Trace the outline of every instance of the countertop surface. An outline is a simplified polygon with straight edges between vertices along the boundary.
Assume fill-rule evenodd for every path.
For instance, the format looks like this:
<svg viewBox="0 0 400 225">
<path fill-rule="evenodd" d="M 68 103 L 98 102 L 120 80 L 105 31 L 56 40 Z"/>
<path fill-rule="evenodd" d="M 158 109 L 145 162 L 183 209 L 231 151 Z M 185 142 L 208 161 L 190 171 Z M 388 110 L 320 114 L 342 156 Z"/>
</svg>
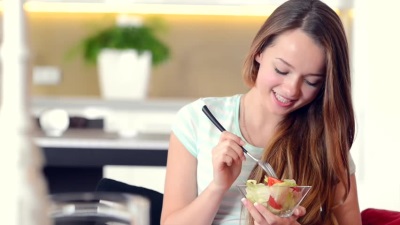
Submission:
<svg viewBox="0 0 400 225">
<path fill-rule="evenodd" d="M 140 133 L 132 134 L 128 137 L 124 137 L 116 133 L 107 133 L 100 129 L 70 129 L 60 136 L 56 137 L 48 136 L 41 131 L 36 132 L 34 135 L 34 143 L 38 146 L 44 148 L 84 148 L 107 149 L 121 149 L 164 150 L 168 150 L 169 138 L 169 133 L 164 132 L 162 133 Z"/>
<path fill-rule="evenodd" d="M 109 111 L 129 111 L 134 112 L 138 111 L 153 112 L 176 112 L 185 105 L 194 100 L 195 99 L 159 99 L 137 100 L 107 100 L 92 98 L 86 98 L 48 97 L 46 98 L 36 97 L 31 100 L 32 108 L 32 114 L 38 116 L 39 116 L 41 112 L 47 109 L 58 108 L 66 110 L 71 115 L 76 115 L 81 116 L 86 114 L 95 112 L 100 115 L 103 116 L 109 113 Z"/>
</svg>

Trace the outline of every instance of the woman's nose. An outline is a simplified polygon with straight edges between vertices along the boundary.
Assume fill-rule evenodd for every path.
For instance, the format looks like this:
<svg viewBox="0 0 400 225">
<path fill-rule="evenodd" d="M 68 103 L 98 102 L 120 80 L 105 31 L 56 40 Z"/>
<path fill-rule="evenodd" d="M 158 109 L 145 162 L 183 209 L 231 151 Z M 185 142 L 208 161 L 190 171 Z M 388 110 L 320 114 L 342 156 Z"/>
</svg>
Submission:
<svg viewBox="0 0 400 225">
<path fill-rule="evenodd" d="M 285 80 L 283 87 L 283 91 L 285 92 L 286 96 L 291 98 L 295 98 L 299 97 L 301 90 L 301 79 L 294 77 L 288 77 Z"/>
</svg>

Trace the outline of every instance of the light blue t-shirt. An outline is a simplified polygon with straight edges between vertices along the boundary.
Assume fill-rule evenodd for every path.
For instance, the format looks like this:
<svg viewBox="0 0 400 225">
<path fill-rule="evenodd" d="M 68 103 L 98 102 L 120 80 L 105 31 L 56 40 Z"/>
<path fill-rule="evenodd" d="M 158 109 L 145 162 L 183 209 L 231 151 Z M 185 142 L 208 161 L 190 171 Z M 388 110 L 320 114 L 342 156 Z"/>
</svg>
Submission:
<svg viewBox="0 0 400 225">
<path fill-rule="evenodd" d="M 183 107 L 177 114 L 176 120 L 172 127 L 172 131 L 192 155 L 197 158 L 197 175 L 198 195 L 209 185 L 213 178 L 212 155 L 212 150 L 218 143 L 221 133 L 213 124 L 203 112 L 202 108 L 205 104 L 216 118 L 227 131 L 229 131 L 245 140 L 240 132 L 239 121 L 239 108 L 241 94 L 229 97 L 205 98 L 199 99 Z M 255 164 L 251 159 L 247 159 L 243 164 L 241 173 L 233 185 L 226 193 L 222 201 L 219 209 L 214 220 L 213 224 L 238 225 L 241 218 L 241 209 L 242 205 L 241 200 L 243 197 L 236 187 L 237 184 L 245 184 L 248 177 Z M 244 147 L 253 155 L 260 158 L 263 149 L 247 144 Z M 243 221 L 246 218 L 242 216 Z"/>
<path fill-rule="evenodd" d="M 186 148 L 197 160 L 197 175 L 198 195 L 209 185 L 213 178 L 212 154 L 212 150 L 218 143 L 221 133 L 213 124 L 203 112 L 202 108 L 205 104 L 211 112 L 226 130 L 236 135 L 245 140 L 240 130 L 239 119 L 240 99 L 242 95 L 238 94 L 230 97 L 211 97 L 199 99 L 185 106 L 178 111 L 172 130 L 176 136 Z M 248 158 L 243 163 L 240 175 L 231 187 L 226 193 L 222 201 L 213 223 L 214 224 L 232 225 L 245 224 L 239 222 L 245 220 L 245 216 L 242 213 L 242 205 L 241 201 L 242 195 L 238 190 L 236 185 L 245 183 L 248 178 L 250 173 L 255 165 L 255 162 L 246 156 Z M 244 147 L 249 153 L 260 159 L 264 148 L 258 148 L 247 143 Z M 352 173 L 354 173 L 354 163 L 350 159 Z"/>
</svg>

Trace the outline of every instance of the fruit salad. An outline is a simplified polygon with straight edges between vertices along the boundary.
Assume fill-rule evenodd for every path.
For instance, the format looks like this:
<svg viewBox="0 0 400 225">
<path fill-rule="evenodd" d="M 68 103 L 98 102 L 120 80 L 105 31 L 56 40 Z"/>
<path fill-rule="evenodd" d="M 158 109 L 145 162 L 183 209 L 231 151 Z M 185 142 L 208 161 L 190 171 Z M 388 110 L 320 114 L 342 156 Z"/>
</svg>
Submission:
<svg viewBox="0 0 400 225">
<path fill-rule="evenodd" d="M 258 183 L 254 180 L 248 180 L 246 183 L 246 198 L 250 200 L 253 203 L 258 203 L 263 205 L 269 209 L 272 213 L 277 214 L 283 213 L 287 211 L 292 210 L 297 204 L 302 197 L 301 189 L 295 187 L 297 187 L 296 181 L 292 179 L 287 179 L 281 180 L 271 177 L 266 176 L 263 183 Z"/>
</svg>

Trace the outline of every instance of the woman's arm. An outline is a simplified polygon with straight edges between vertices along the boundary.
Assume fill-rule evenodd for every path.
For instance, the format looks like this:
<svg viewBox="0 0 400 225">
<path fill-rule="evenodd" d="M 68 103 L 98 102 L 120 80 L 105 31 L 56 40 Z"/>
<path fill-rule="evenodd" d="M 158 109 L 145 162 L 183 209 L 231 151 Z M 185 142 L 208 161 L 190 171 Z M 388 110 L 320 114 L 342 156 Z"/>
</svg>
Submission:
<svg viewBox="0 0 400 225">
<path fill-rule="evenodd" d="M 338 224 L 343 225 L 361 225 L 361 216 L 358 201 L 357 190 L 356 179 L 354 174 L 350 176 L 350 187 L 349 194 L 347 198 L 342 205 L 341 205 L 336 209 L 334 211 L 336 217 L 338 221 Z M 344 193 L 344 188 L 341 184 L 336 187 L 336 192 L 335 194 L 336 202 L 340 202 L 342 200 Z"/>
<path fill-rule="evenodd" d="M 162 214 L 161 219 L 161 224 L 166 225 L 185 225 L 189 224 L 193 225 L 198 224 L 211 224 L 219 207 L 223 195 L 225 191 L 218 188 L 212 182 L 201 194 L 200 196 L 197 196 L 197 178 L 196 174 L 197 162 L 196 158 L 192 155 L 189 152 L 172 132 L 171 136 L 168 153 L 167 167 Z"/>
</svg>

